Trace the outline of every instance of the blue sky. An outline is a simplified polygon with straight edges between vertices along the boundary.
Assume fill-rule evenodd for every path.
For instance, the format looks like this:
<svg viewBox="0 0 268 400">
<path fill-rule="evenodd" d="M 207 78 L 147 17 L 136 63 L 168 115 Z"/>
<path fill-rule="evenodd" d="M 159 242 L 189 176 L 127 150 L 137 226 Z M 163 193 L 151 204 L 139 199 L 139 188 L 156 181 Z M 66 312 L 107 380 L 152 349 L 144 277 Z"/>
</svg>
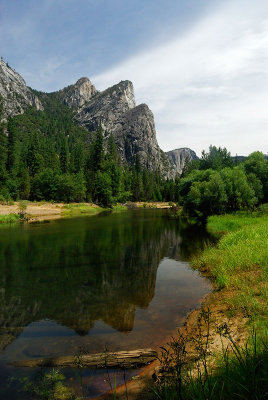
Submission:
<svg viewBox="0 0 268 400">
<path fill-rule="evenodd" d="M 98 89 L 102 90 L 125 78 L 133 81 L 137 103 L 146 102 L 154 113 L 159 144 L 165 150 L 181 147 L 191 147 L 200 155 L 202 149 L 208 149 L 208 145 L 224 146 L 234 154 L 248 154 L 256 149 L 268 153 L 268 1 L 263 0 L 70 0 L 0 0 L 0 55 L 23 76 L 29 86 L 40 90 L 49 91 L 57 90 L 74 82 L 82 76 L 88 76 Z"/>
</svg>

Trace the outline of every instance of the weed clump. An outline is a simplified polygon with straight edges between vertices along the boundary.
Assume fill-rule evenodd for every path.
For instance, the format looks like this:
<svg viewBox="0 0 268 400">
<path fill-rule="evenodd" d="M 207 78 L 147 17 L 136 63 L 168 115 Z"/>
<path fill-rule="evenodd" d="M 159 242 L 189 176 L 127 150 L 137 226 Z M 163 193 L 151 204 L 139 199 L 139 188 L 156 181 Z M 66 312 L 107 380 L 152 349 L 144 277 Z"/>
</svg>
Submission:
<svg viewBox="0 0 268 400">
<path fill-rule="evenodd" d="M 154 391 L 155 398 L 165 400 L 230 400 L 234 399 L 255 400 L 267 399 L 268 387 L 268 340 L 258 337 L 254 328 L 244 347 L 238 345 L 232 337 L 229 329 L 226 323 L 218 326 L 218 332 L 227 345 L 222 341 L 221 354 L 216 358 L 217 363 L 213 366 L 209 343 L 210 333 L 210 311 L 202 309 L 198 320 L 197 334 L 193 338 L 186 329 L 185 333 L 179 332 L 178 337 L 172 339 L 162 351 L 160 359 L 161 368 Z M 190 359 L 187 349 L 189 345 L 195 348 L 196 353 L 194 359 Z"/>
</svg>

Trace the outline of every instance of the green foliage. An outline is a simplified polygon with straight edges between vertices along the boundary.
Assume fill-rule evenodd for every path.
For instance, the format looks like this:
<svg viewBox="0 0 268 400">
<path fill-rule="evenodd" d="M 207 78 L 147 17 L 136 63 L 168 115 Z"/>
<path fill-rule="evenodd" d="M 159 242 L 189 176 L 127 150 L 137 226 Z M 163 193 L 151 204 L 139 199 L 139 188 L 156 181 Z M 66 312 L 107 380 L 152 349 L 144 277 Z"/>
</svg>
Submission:
<svg viewBox="0 0 268 400">
<path fill-rule="evenodd" d="M 100 209 L 99 207 L 93 206 L 89 204 L 84 204 L 78 203 L 80 204 L 66 204 L 63 208 L 62 214 L 65 216 L 70 216 L 89 215 L 94 215 L 98 213 Z"/>
<path fill-rule="evenodd" d="M 267 284 L 268 274 L 268 219 L 267 215 L 260 216 L 257 211 L 256 214 L 251 215 L 244 213 L 209 217 L 208 222 L 208 229 L 212 232 L 227 232 L 219 241 L 217 247 L 210 247 L 205 250 L 201 256 L 193 260 L 194 266 L 199 269 L 208 268 L 211 274 L 220 288 L 225 287 L 234 289 L 235 296 L 229 301 L 232 308 L 241 310 L 248 316 L 260 319 L 265 316 L 267 317 L 267 308 L 268 288 Z"/>
<path fill-rule="evenodd" d="M 251 173 L 247 175 L 243 167 L 235 167 L 231 168 L 224 168 L 220 170 L 206 169 L 208 170 L 195 170 L 181 179 L 178 185 L 179 195 L 184 208 L 184 212 L 190 216 L 194 217 L 205 218 L 210 215 L 216 214 L 220 214 L 233 211 L 247 209 L 251 210 L 263 199 L 262 185 L 261 181 Z"/>
<path fill-rule="evenodd" d="M 210 145 L 209 148 L 209 152 L 202 151 L 202 156 L 199 163 L 199 168 L 205 170 L 205 169 L 209 169 L 211 168 L 215 170 L 219 170 L 226 167 L 232 167 L 233 165 L 233 161 L 230 154 L 225 147 L 223 149 L 220 147 L 218 148 L 214 146 Z"/>
<path fill-rule="evenodd" d="M 61 103 L 60 95 L 56 93 L 47 94 L 41 92 L 36 94 L 40 97 L 45 110 L 40 112 L 30 107 L 24 114 L 11 118 L 6 126 L 1 123 L 0 128 L 0 194 L 6 199 L 48 200 L 70 202 L 77 202 L 92 201 L 105 206 L 110 206 L 117 202 L 125 202 L 131 199 L 139 201 L 160 200 L 171 197 L 176 197 L 175 191 L 170 197 L 169 188 L 172 183 L 166 184 L 158 173 L 150 172 L 143 168 L 138 157 L 134 167 L 122 166 L 115 142 L 111 132 L 104 141 L 101 123 L 95 132 L 88 132 L 74 121 L 73 111 Z"/>
<path fill-rule="evenodd" d="M 260 186 L 260 182 L 263 188 L 263 195 L 259 196 L 261 200 L 263 196 L 264 202 L 268 202 L 268 160 L 264 158 L 263 154 L 260 152 L 255 152 L 251 154 L 248 158 L 242 165 L 247 175 L 250 176 L 251 174 L 251 180 L 256 179 L 254 180 L 258 180 L 258 194 L 261 190 Z"/>
<path fill-rule="evenodd" d="M 95 176 L 95 194 L 97 202 L 98 203 L 102 204 L 104 206 L 111 206 L 112 204 L 112 196 L 111 179 L 110 175 L 106 172 L 97 171 L 96 175 Z"/>
<path fill-rule="evenodd" d="M 20 217 L 19 216 L 18 214 L 8 214 L 6 215 L 0 215 L 0 224 L 8 224 L 16 222 L 18 222 Z"/>
<path fill-rule="evenodd" d="M 208 153 L 202 151 L 202 157 L 199 161 L 187 162 L 178 185 L 178 196 L 184 207 L 184 213 L 190 217 L 205 218 L 210 215 L 223 213 L 246 209 L 252 210 L 259 204 L 268 200 L 268 161 L 261 152 L 252 153 L 244 162 L 233 162 L 229 152 L 225 149 L 210 146 Z"/>
<path fill-rule="evenodd" d="M 209 215 L 244 209 L 252 209 L 268 199 L 268 160 L 264 160 L 262 153 L 255 152 L 244 162 L 235 167 L 229 152 L 224 148 L 209 147 L 209 153 L 203 152 L 201 159 L 191 163 L 187 161 L 181 178 L 164 180 L 158 171 L 149 171 L 142 165 L 140 157 L 136 157 L 134 166 L 121 165 L 120 157 L 112 133 L 105 133 L 104 139 L 101 122 L 95 132 L 88 132 L 75 122 L 73 111 L 61 103 L 60 93 L 47 94 L 39 92 L 39 96 L 45 109 L 41 111 L 30 108 L 23 114 L 10 118 L 7 124 L 0 124 L 0 195 L 8 200 L 12 199 L 47 200 L 70 202 L 92 201 L 107 207 L 117 202 L 136 201 L 165 201 L 180 202 L 184 207 L 184 213 L 191 217 L 204 219 Z"/>
<path fill-rule="evenodd" d="M 23 385 L 23 390 L 28 393 L 35 398 L 42 400 L 75 400 L 76 398 L 72 389 L 64 385 L 65 377 L 59 370 L 53 369 L 48 372 L 42 372 L 33 379 L 27 378 L 29 377 L 22 378 L 18 381 Z"/>
</svg>

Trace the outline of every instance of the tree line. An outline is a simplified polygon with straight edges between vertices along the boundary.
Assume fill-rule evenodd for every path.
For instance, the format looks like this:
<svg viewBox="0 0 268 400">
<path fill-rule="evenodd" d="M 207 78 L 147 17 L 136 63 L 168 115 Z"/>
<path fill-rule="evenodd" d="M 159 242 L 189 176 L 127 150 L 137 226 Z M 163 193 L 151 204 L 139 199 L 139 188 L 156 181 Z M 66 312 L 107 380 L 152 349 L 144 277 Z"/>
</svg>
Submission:
<svg viewBox="0 0 268 400">
<path fill-rule="evenodd" d="M 225 148 L 210 146 L 208 152 L 203 151 L 200 160 L 186 161 L 182 174 L 172 179 L 164 179 L 158 171 L 151 172 L 142 166 L 141 161 L 137 156 L 134 166 L 122 165 L 113 136 L 109 135 L 108 142 L 104 146 L 104 136 L 101 126 L 94 132 L 89 132 L 75 123 L 73 111 L 61 103 L 55 94 L 38 93 L 45 108 L 42 112 L 29 107 L 24 114 L 9 118 L 7 123 L 0 123 L 0 202 L 21 199 L 42 201 L 41 200 L 61 202 L 81 202 L 88 201 L 107 206 L 117 202 L 136 201 L 169 201 L 179 203 L 187 214 L 203 218 L 209 215 L 223 213 L 246 208 L 251 209 L 268 200 L 268 161 L 261 152 L 252 153 L 243 163 L 237 158 L 233 159 Z M 0 121 L 3 111 L 3 102 L 0 101 Z"/>
<path fill-rule="evenodd" d="M 157 171 L 151 172 L 142 167 L 138 156 L 134 166 L 122 165 L 113 136 L 109 134 L 108 143 L 104 146 L 104 136 L 101 126 L 94 132 L 89 132 L 74 122 L 73 112 L 59 101 L 53 94 L 39 94 L 45 107 L 45 111 L 38 111 L 32 108 L 27 109 L 24 114 L 9 119 L 7 123 L 0 124 L 0 201 L 5 201 L 21 199 L 72 202 L 90 201 L 106 206 L 117 202 L 136 201 L 158 201 L 167 200 L 168 184 Z M 0 118 L 3 111 L 3 103 L 1 103 Z"/>
<path fill-rule="evenodd" d="M 201 159 L 186 163 L 185 167 L 178 185 L 178 198 L 180 203 L 183 207 L 185 213 L 191 216 L 201 218 L 205 218 L 209 215 L 226 213 L 239 210 L 246 209 L 251 210 L 263 203 L 268 203 L 268 159 L 260 152 L 255 152 L 249 155 L 244 162 L 239 162 L 238 157 L 232 158 L 229 152 L 224 148 L 210 146 L 208 153 L 203 150 Z"/>
</svg>

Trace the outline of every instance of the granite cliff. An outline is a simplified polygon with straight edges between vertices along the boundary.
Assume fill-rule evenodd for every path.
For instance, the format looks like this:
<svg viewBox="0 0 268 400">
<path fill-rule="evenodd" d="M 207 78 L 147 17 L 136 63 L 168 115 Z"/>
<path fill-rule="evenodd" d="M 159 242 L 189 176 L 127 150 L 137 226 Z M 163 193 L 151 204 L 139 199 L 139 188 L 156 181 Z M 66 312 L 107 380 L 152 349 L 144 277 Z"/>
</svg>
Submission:
<svg viewBox="0 0 268 400">
<path fill-rule="evenodd" d="M 87 78 L 82 78 L 73 85 L 58 92 L 62 101 L 69 106 L 77 105 L 76 112 L 76 119 L 78 123 L 90 131 L 96 130 L 100 122 L 104 132 L 104 138 L 106 142 L 110 134 L 112 133 L 120 155 L 122 163 L 134 165 L 137 156 L 140 157 L 141 164 L 149 170 L 159 170 L 161 174 L 167 177 L 174 177 L 174 170 L 171 166 L 166 156 L 157 143 L 155 126 L 153 114 L 147 105 L 143 104 L 136 106 L 133 85 L 130 81 L 123 81 L 101 92 L 97 92 L 95 88 Z M 85 92 L 82 92 L 81 86 L 88 84 L 87 97 L 85 101 Z"/>
<path fill-rule="evenodd" d="M 27 87 L 25 82 L 23 78 L 13 69 L 6 63 L 0 58 L 0 95 L 3 99 L 3 103 L 4 119 L 6 119 L 10 116 L 13 116 L 18 114 L 22 114 L 26 108 L 30 106 L 34 107 L 38 110 L 43 110 L 43 107 L 38 97 Z"/>
<path fill-rule="evenodd" d="M 158 170 L 164 178 L 174 178 L 177 173 L 181 174 L 186 159 L 192 160 L 197 158 L 195 153 L 189 149 L 178 149 L 165 153 L 160 149 L 157 140 L 153 113 L 146 104 L 136 105 L 133 86 L 130 81 L 123 81 L 99 93 L 88 78 L 84 77 L 79 79 L 76 83 L 56 92 L 48 94 L 34 91 L 27 86 L 23 78 L 13 69 L 1 59 L 0 64 L 0 95 L 2 99 L 4 112 L 3 116 L 5 121 L 12 116 L 23 113 L 27 107 L 33 107 L 40 111 L 44 110 L 45 102 L 45 96 L 50 95 L 73 110 L 75 122 L 89 131 L 88 139 L 91 140 L 91 132 L 95 130 L 101 122 L 104 134 L 104 143 L 108 142 L 109 137 L 112 133 L 123 164 L 133 165 L 139 155 L 141 165 L 151 171 Z"/>
<path fill-rule="evenodd" d="M 167 156 L 171 164 L 175 170 L 179 175 L 181 174 L 185 165 L 186 161 L 190 162 L 194 160 L 197 160 L 198 158 L 195 152 L 192 150 L 188 148 L 179 148 L 165 153 Z"/>
</svg>

